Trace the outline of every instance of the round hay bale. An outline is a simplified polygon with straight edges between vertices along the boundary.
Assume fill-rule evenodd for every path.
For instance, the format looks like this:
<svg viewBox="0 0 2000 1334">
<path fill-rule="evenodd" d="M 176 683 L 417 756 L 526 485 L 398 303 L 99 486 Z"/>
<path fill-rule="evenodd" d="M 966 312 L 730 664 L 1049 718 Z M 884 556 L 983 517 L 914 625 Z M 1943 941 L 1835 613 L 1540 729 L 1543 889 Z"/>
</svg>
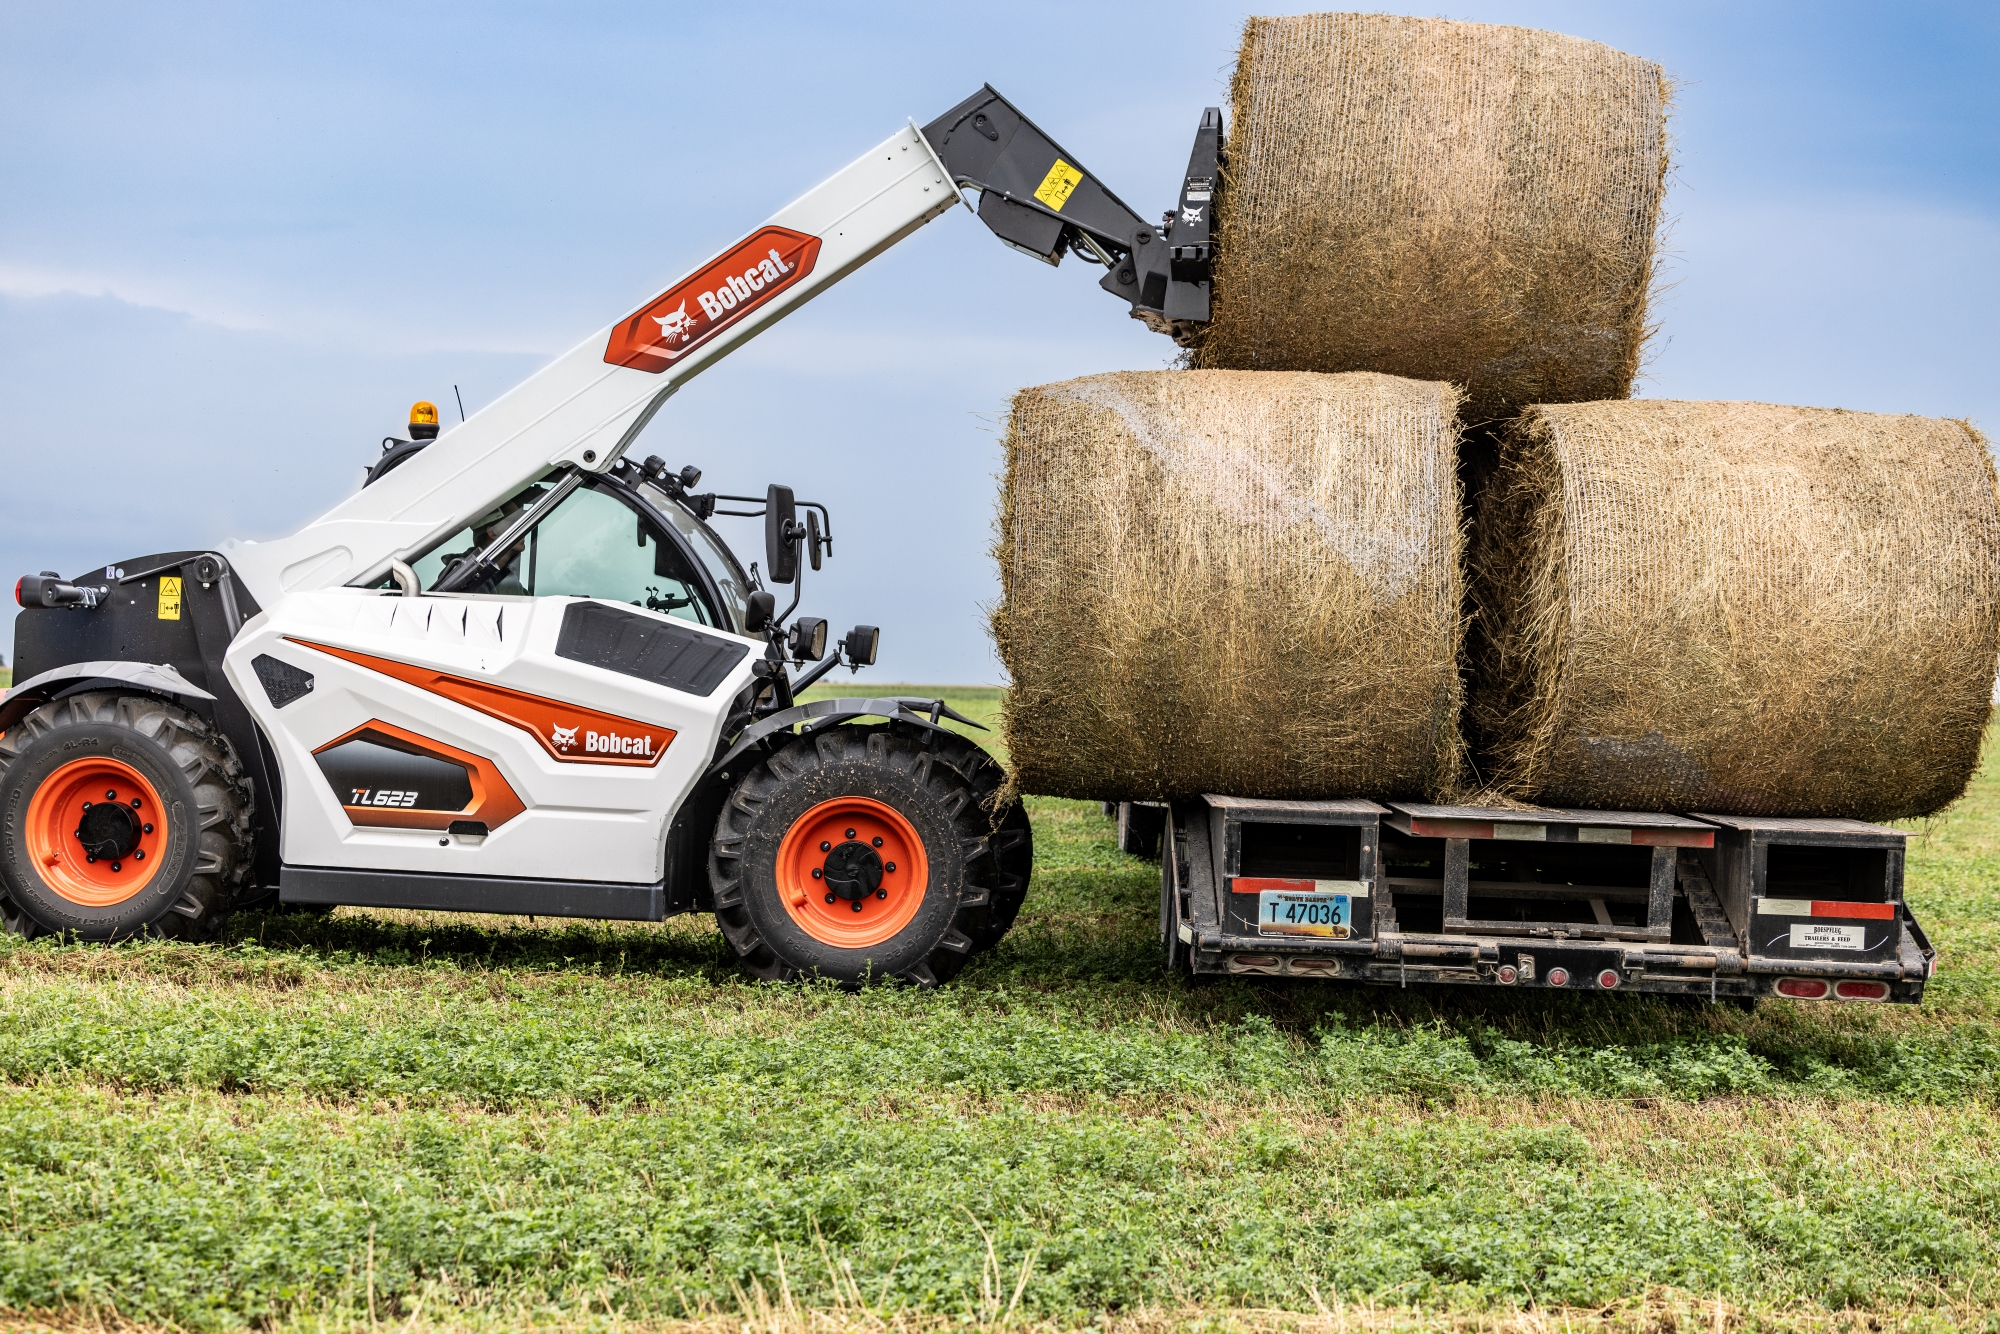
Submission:
<svg viewBox="0 0 2000 1334">
<path fill-rule="evenodd" d="M 1600 44 L 1549 32 L 1430 18 L 1338 13 L 1247 20 L 1232 87 L 1233 121 L 1215 221 L 1219 225 L 1211 323 L 1194 337 L 1191 365 L 1209 368 L 1335 371 L 1363 369 L 1460 384 L 1468 424 L 1507 418 L 1528 404 L 1625 398 L 1640 364 L 1667 154 L 1665 118 L 1670 88 L 1659 66 Z"/>
<path fill-rule="evenodd" d="M 1985 439 L 1966 422 L 1748 403 L 1637 401 L 1535 407 L 1512 428 L 1478 518 L 1472 564 L 1478 615 L 1470 656 L 1477 670 L 1470 720 L 1498 791 L 1557 806 L 1892 819 L 1932 813 L 1959 796 L 1976 767 L 2000 652 L 2000 499 Z"/>
<path fill-rule="evenodd" d="M 1004 728 L 1017 783 L 1025 792 L 1109 800 L 1164 799 L 1204 792 L 1272 797 L 1427 796 L 1449 789 L 1458 777 L 1462 542 L 1455 463 L 1455 389 L 1378 375 L 1172 371 L 1105 374 L 1022 391 L 1013 399 L 996 555 L 1004 590 L 991 627 L 1011 679 Z"/>
</svg>

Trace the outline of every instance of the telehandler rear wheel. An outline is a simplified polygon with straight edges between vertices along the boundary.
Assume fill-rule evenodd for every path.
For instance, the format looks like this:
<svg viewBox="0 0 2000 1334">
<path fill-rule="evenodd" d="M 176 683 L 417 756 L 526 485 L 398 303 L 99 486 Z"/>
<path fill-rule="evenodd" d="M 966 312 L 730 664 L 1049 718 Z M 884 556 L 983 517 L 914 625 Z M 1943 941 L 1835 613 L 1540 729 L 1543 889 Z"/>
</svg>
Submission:
<svg viewBox="0 0 2000 1334">
<path fill-rule="evenodd" d="M 924 743 L 881 727 L 839 726 L 784 747 L 747 773 L 724 805 L 710 847 L 709 867 L 718 922 L 746 969 L 757 977 L 782 980 L 817 976 L 859 986 L 893 977 L 930 987 L 958 973 L 984 936 L 998 868 L 989 838 L 989 818 L 963 773 Z"/>
<path fill-rule="evenodd" d="M 249 864 L 249 796 L 239 765 L 220 736 L 193 714 L 154 696 L 93 692 L 57 699 L 35 710 L 0 738 L 0 924 L 17 935 L 62 934 L 83 940 L 107 941 L 145 934 L 185 939 L 205 939 L 226 912 Z"/>
</svg>

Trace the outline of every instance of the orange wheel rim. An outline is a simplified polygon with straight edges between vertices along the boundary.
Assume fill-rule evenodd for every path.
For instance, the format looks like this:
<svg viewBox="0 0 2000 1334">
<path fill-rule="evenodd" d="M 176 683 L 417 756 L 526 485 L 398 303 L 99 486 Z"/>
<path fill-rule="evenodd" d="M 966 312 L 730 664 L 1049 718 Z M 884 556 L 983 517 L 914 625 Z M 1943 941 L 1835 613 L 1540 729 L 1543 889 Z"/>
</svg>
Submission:
<svg viewBox="0 0 2000 1334">
<path fill-rule="evenodd" d="M 910 822 L 890 805 L 860 796 L 843 796 L 819 803 L 797 819 L 785 836 L 778 851 L 776 879 L 781 898 L 793 921 L 816 941 L 842 948 L 866 948 L 891 939 L 914 919 L 928 888 L 928 863 L 923 844 Z"/>
<path fill-rule="evenodd" d="M 157 873 L 168 833 L 164 807 L 155 788 L 134 768 L 117 760 L 99 757 L 76 760 L 60 767 L 38 786 L 28 806 L 25 834 L 28 851 L 43 882 L 60 897 L 85 907 L 108 907 L 128 900 L 147 887 Z"/>
</svg>

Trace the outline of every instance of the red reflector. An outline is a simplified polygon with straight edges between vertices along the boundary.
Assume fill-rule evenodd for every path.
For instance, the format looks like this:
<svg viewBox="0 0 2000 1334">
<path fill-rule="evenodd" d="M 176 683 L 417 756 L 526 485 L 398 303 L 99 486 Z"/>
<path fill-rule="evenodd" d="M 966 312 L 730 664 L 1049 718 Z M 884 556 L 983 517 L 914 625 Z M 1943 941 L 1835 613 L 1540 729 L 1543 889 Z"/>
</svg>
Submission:
<svg viewBox="0 0 2000 1334">
<path fill-rule="evenodd" d="M 1565 986 L 1570 978 L 1566 969 L 1559 967 L 1549 969 L 1546 975 L 1546 980 L 1549 985 L 1558 987 Z"/>
<path fill-rule="evenodd" d="M 1867 981 L 1843 981 L 1838 983 L 1835 989 L 1838 996 L 1843 999 L 1854 1000 L 1881 1000 L 1886 998 L 1890 989 L 1886 983 Z"/>
<path fill-rule="evenodd" d="M 1827 995 L 1828 985 L 1825 981 L 1814 979 L 1786 978 L 1778 981 L 1776 988 L 1778 994 L 1789 997 L 1805 999 L 1822 999 Z"/>
<path fill-rule="evenodd" d="M 1519 973 L 1516 967 L 1511 965 L 1502 965 L 1496 972 L 1497 980 L 1503 984 L 1512 985 L 1517 981 Z"/>
<path fill-rule="evenodd" d="M 1600 987 L 1604 989 L 1612 989 L 1618 986 L 1621 980 L 1619 975 L 1615 970 L 1607 969 L 1599 973 L 1597 980 Z"/>
<path fill-rule="evenodd" d="M 1893 919 L 1896 914 L 1895 904 L 1842 901 L 1812 901 L 1812 916 L 1821 917 L 1867 919 Z"/>
<path fill-rule="evenodd" d="M 1307 893 L 1316 892 L 1317 883 L 1314 879 L 1232 876 L 1230 887 L 1232 892 L 1248 894 L 1272 891 Z"/>
<path fill-rule="evenodd" d="M 17 578 L 15 593 L 15 598 L 18 605 L 23 606 L 27 605 L 21 600 L 21 589 L 26 577 Z"/>
</svg>

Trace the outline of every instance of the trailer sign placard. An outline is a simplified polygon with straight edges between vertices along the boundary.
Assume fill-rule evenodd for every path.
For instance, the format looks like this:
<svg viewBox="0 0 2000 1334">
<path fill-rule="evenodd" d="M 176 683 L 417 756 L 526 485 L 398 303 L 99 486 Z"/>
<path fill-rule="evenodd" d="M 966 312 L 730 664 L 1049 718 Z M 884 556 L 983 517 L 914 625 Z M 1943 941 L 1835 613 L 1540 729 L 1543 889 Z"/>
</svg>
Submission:
<svg viewBox="0 0 2000 1334">
<path fill-rule="evenodd" d="M 1848 925 L 1816 921 L 1808 923 L 1794 923 L 1789 928 L 1790 947 L 1796 949 L 1820 949 L 1865 950 L 1865 927 L 1860 925 Z"/>
</svg>

